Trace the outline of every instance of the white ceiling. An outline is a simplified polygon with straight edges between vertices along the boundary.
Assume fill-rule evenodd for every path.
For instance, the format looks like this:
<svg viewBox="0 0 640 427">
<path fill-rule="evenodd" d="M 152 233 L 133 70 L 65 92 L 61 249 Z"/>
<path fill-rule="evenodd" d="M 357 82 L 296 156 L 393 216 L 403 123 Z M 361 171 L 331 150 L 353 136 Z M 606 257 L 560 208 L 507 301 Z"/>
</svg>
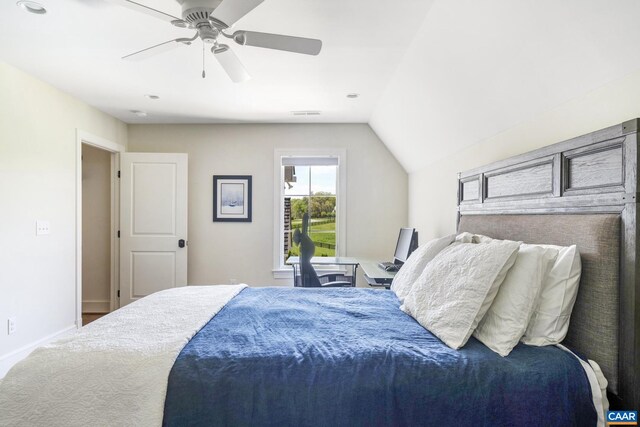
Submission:
<svg viewBox="0 0 640 427">
<path fill-rule="evenodd" d="M 163 21 L 101 0 L 39 0 L 48 10 L 47 15 L 31 15 L 16 7 L 15 0 L 0 1 L 0 58 L 105 112 L 129 123 L 278 122 L 367 122 L 382 92 L 427 13 L 432 0 L 397 0 L 390 2 L 363 0 L 267 0 L 236 24 L 234 28 L 302 36 L 323 39 L 323 51 L 316 57 L 230 44 L 253 77 L 249 82 L 237 84 L 231 82 L 208 50 L 206 57 L 207 79 L 201 79 L 203 45 L 199 42 L 140 62 L 122 61 L 124 55 L 173 38 L 190 36 L 194 31 L 175 28 Z M 143 3 L 180 17 L 180 8 L 176 0 L 138 0 Z M 320 117 L 294 117 L 289 113 L 296 110 L 322 110 Z M 144 110 L 150 114 L 145 118 L 136 117 L 129 110 Z M 145 98 L 143 94 L 158 94 L 161 98 L 155 102 Z M 353 92 L 361 94 L 357 100 L 346 99 L 346 95 Z"/>
<path fill-rule="evenodd" d="M 251 81 L 233 85 L 209 53 L 206 57 L 207 79 L 201 79 L 202 51 L 199 43 L 140 62 L 121 61 L 121 56 L 154 44 L 192 34 L 156 19 L 100 0 L 40 0 L 50 11 L 44 16 L 29 15 L 15 6 L 15 0 L 0 1 L 0 58 L 43 80 L 128 123 L 305 122 L 368 122 L 409 173 L 512 127 L 640 69 L 637 47 L 640 36 L 640 1 L 634 0 L 399 0 L 388 2 L 365 0 L 268 0 L 236 24 L 235 28 L 319 38 L 325 43 L 318 57 L 231 45 L 253 77 Z M 179 5 L 173 0 L 141 0 L 154 7 L 179 16 Z M 322 110 L 322 116 L 293 117 L 291 110 Z M 138 118 L 128 110 L 146 110 L 150 117 Z M 356 101 L 345 98 L 351 91 L 362 94 Z M 143 98 L 148 93 L 160 95 L 158 102 Z"/>
<path fill-rule="evenodd" d="M 370 124 L 407 171 L 413 172 L 480 141 L 491 137 L 640 69 L 638 46 L 640 39 L 640 0 L 438 0 L 432 5 L 424 22 L 373 113 Z M 620 117 L 620 122 L 634 117 Z"/>
</svg>

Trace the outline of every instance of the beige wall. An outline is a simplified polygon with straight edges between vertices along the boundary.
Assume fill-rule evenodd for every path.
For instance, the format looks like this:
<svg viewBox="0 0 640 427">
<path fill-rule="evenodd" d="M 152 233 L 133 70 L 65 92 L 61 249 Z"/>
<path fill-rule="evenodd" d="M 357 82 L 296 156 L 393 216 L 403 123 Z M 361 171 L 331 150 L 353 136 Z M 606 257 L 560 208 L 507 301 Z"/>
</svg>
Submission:
<svg viewBox="0 0 640 427">
<path fill-rule="evenodd" d="M 110 307 L 110 285 L 111 241 L 110 237 L 111 225 L 111 153 L 88 145 L 82 145 L 82 152 L 82 263 L 82 310 L 86 313 L 99 313 L 108 312 Z"/>
<path fill-rule="evenodd" d="M 409 224 L 420 228 L 422 240 L 455 232 L 457 186 L 457 173 L 476 167 L 594 131 L 640 116 L 640 71 L 623 78 L 558 107 L 489 139 L 461 151 L 409 175 Z"/>
<path fill-rule="evenodd" d="M 189 154 L 189 252 L 188 283 L 193 284 L 212 284 L 227 283 L 232 279 L 254 285 L 286 284 L 287 281 L 273 279 L 273 233 L 276 208 L 274 204 L 274 150 L 294 148 L 347 148 L 347 255 L 386 259 L 392 255 L 399 228 L 407 223 L 407 174 L 367 125 L 244 125 L 129 125 L 129 152 L 185 152 Z M 212 176 L 220 174 L 253 175 L 253 223 L 213 223 L 212 218 Z"/>
<path fill-rule="evenodd" d="M 30 76 L 4 63 L 0 63 L 0 206 L 0 235 L 2 240 L 0 254 L 0 377 L 7 360 L 16 355 L 16 351 L 73 326 L 75 322 L 76 294 L 75 238 L 76 216 L 76 128 L 80 129 L 121 144 L 126 144 L 127 133 L 125 124 Z M 50 220 L 50 235 L 36 237 L 35 229 L 36 220 Z M 7 334 L 7 317 L 16 317 L 18 330 L 12 335 Z"/>
</svg>

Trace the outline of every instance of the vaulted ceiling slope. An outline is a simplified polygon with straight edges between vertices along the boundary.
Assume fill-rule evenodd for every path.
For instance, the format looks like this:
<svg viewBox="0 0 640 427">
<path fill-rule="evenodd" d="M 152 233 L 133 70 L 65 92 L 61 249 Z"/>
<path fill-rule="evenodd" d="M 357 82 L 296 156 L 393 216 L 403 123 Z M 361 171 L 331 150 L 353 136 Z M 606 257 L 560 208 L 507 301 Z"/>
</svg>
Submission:
<svg viewBox="0 0 640 427">
<path fill-rule="evenodd" d="M 324 48 L 319 56 L 302 55 L 229 43 L 253 78 L 249 81 L 237 84 L 231 82 L 209 50 L 210 45 L 204 52 L 207 79 L 201 78 L 203 64 L 203 44 L 198 40 L 190 46 L 184 46 L 142 61 L 125 61 L 121 57 L 150 46 L 180 37 L 191 37 L 196 31 L 176 28 L 164 21 L 102 0 L 36 0 L 48 9 L 47 15 L 29 15 L 16 6 L 16 0 L 0 1 L 0 58 L 103 111 L 128 123 L 339 122 L 367 123 L 379 97 L 425 17 L 432 0 L 395 0 L 391 2 L 364 0 L 266 0 L 234 25 L 233 30 L 250 30 L 322 39 Z M 141 3 L 180 17 L 181 9 L 177 0 L 136 0 Z M 292 116 L 291 111 L 320 110 L 321 116 Z M 129 110 L 144 110 L 148 117 L 137 117 Z M 161 98 L 155 101 L 144 98 L 145 93 L 157 95 Z M 360 93 L 359 99 L 347 99 L 348 93 Z"/>
<path fill-rule="evenodd" d="M 517 0 L 437 0 L 431 7 L 416 36 L 379 101 L 370 121 L 372 127 L 409 173 L 413 172 L 469 146 L 490 137 L 640 69 L 640 57 L 637 53 L 640 39 L 640 3 L 636 0 Z"/>
</svg>

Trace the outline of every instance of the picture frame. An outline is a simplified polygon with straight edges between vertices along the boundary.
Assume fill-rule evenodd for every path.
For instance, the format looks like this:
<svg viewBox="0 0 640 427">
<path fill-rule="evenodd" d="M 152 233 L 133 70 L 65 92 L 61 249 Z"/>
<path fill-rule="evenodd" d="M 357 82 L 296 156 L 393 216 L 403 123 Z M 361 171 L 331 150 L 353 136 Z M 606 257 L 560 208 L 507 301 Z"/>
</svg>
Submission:
<svg viewBox="0 0 640 427">
<path fill-rule="evenodd" d="M 248 175 L 213 175 L 213 222 L 252 222 L 252 176 Z"/>
</svg>

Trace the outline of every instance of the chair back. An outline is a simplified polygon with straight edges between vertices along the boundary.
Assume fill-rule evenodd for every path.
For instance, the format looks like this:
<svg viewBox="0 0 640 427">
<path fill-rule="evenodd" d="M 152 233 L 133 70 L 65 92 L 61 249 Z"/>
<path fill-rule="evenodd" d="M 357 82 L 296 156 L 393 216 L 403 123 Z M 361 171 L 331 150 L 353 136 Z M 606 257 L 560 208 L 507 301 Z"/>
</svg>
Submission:
<svg viewBox="0 0 640 427">
<path fill-rule="evenodd" d="M 299 237 L 300 257 L 300 263 L 301 285 L 303 287 L 321 287 L 321 282 L 315 270 L 310 261 L 315 252 L 315 246 L 308 234 L 309 220 L 308 213 L 304 213 L 302 221 L 302 232 Z"/>
</svg>

